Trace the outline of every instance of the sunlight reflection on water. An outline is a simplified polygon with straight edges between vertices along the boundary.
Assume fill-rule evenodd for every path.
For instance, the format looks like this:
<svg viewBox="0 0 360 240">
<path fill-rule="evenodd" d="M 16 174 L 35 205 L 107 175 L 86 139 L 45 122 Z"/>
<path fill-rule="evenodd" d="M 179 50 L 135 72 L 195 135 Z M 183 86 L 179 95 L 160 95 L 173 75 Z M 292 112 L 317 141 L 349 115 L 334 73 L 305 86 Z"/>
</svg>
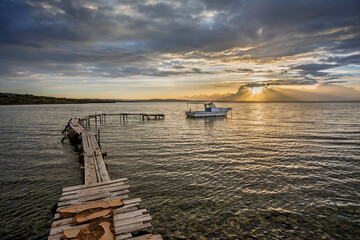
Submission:
<svg viewBox="0 0 360 240">
<path fill-rule="evenodd" d="M 60 144 L 62 130 L 70 117 L 84 116 L 95 113 L 134 112 L 148 112 L 165 113 L 165 120 L 155 121 L 141 121 L 137 118 L 131 118 L 126 122 L 121 122 L 115 117 L 108 117 L 107 123 L 100 127 L 102 148 L 109 156 L 105 158 L 111 179 L 127 177 L 131 186 L 131 197 L 142 197 L 142 205 L 152 216 L 153 232 L 162 234 L 165 239 L 186 238 L 200 239 L 200 235 L 210 239 L 268 238 L 318 238 L 353 239 L 360 235 L 360 180 L 359 146 L 360 134 L 359 127 L 360 103 L 218 103 L 219 107 L 233 107 L 233 115 L 227 118 L 185 119 L 186 103 L 118 103 L 113 104 L 60 105 L 48 106 L 1 106 L 1 157 L 2 170 L 0 174 L 1 186 L 1 225 L 7 227 L 0 230 L 0 239 L 46 239 L 52 219 L 50 209 L 57 201 L 63 187 L 81 184 L 81 176 L 76 154 L 68 143 Z"/>
</svg>

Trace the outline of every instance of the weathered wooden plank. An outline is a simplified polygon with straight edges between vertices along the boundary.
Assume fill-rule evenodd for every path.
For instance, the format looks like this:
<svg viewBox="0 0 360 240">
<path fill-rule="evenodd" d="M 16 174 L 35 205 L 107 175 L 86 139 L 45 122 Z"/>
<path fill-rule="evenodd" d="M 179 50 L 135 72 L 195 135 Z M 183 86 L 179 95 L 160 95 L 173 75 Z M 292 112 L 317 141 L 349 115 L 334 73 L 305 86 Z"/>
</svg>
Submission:
<svg viewBox="0 0 360 240">
<path fill-rule="evenodd" d="M 54 220 L 56 220 L 60 218 L 60 214 L 59 213 L 55 213 L 54 216 Z"/>
<path fill-rule="evenodd" d="M 129 206 L 129 207 L 124 206 L 124 207 L 119 208 L 115 209 L 114 213 L 115 212 L 117 214 L 119 214 L 129 212 L 136 211 L 139 209 L 135 206 L 133 205 L 139 205 L 137 204 L 132 204 L 130 205 Z"/>
<path fill-rule="evenodd" d="M 54 235 L 48 236 L 48 240 L 60 240 L 61 238 L 61 234 L 58 234 Z"/>
<path fill-rule="evenodd" d="M 96 157 L 98 165 L 99 172 L 101 177 L 102 181 L 107 182 L 105 181 L 110 181 L 110 178 L 107 170 L 106 167 L 104 160 L 100 151 L 96 151 Z"/>
<path fill-rule="evenodd" d="M 84 150 L 84 155 L 90 157 L 94 156 L 94 147 L 91 142 L 91 139 L 89 135 L 85 135 L 86 141 L 88 145 L 88 146 L 86 150 L 85 152 Z"/>
<path fill-rule="evenodd" d="M 127 189 L 124 190 L 116 192 L 110 192 L 111 198 L 121 198 L 121 196 L 126 195 L 127 195 L 128 192 L 129 194 L 129 190 Z"/>
<path fill-rule="evenodd" d="M 72 218 L 68 218 L 57 220 L 59 218 L 53 218 L 56 220 L 53 222 L 52 226 L 53 228 L 58 227 L 63 227 L 68 226 L 72 223 L 73 219 Z M 126 215 L 132 217 L 136 216 L 140 216 L 137 214 L 141 213 L 140 214 L 147 211 L 144 209 L 140 210 L 136 210 L 138 209 L 134 206 L 128 205 L 132 207 L 121 207 L 115 210 L 126 210 L 136 212 L 136 214 L 130 212 L 132 214 L 130 215 Z M 124 213 L 119 214 L 121 215 L 117 215 L 118 218 L 117 219 L 119 220 L 127 218 L 123 215 Z M 126 213 L 128 214 L 129 212 L 125 212 L 125 215 Z M 138 204 L 134 204 L 132 205 L 136 205 Z M 59 238 L 60 240 L 60 235 Z M 141 211 L 139 212 L 137 211 Z"/>
<path fill-rule="evenodd" d="M 98 162 L 96 158 L 96 155 L 94 155 L 93 157 L 92 155 L 92 160 L 94 164 L 95 169 L 95 173 L 96 181 L 99 182 L 103 182 L 100 176 L 100 173 L 98 167 Z"/>
<path fill-rule="evenodd" d="M 93 134 L 92 136 L 89 136 L 89 139 L 91 144 L 94 149 L 94 151 L 99 150 L 100 152 L 100 149 L 96 138 Z"/>
<path fill-rule="evenodd" d="M 92 157 L 90 157 L 84 156 L 84 160 L 85 174 L 85 185 L 90 184 L 96 183 L 97 181 L 96 172 L 94 164 L 94 161 Z"/>
<path fill-rule="evenodd" d="M 82 201 L 78 199 L 73 200 L 69 201 L 63 202 L 58 203 L 58 206 L 57 211 L 58 211 L 71 205 L 77 205 L 94 202 L 99 201 L 107 201 L 112 199 L 114 199 L 109 196 L 101 195 L 93 195 L 96 197 L 90 201 Z M 115 198 L 127 199 L 128 197 L 128 195 L 120 195 Z"/>
<path fill-rule="evenodd" d="M 106 209 L 98 211 L 97 211 L 87 215 L 88 216 L 77 216 L 75 219 L 75 220 L 77 224 L 81 223 L 85 223 L 96 219 L 103 219 L 108 218 L 112 216 L 112 210 L 110 209 Z"/>
<path fill-rule="evenodd" d="M 66 219 L 62 219 L 55 221 L 54 222 L 52 225 L 52 227 L 63 227 L 70 226 L 72 224 L 73 220 L 73 218 L 64 218 Z M 110 210 L 108 209 L 104 209 L 108 211 Z"/>
<path fill-rule="evenodd" d="M 142 222 L 149 221 L 151 220 L 151 216 L 149 214 L 145 214 L 143 215 L 138 216 L 130 218 L 128 218 L 119 220 L 115 220 L 114 218 L 114 225 L 116 229 L 118 227 L 130 225 Z"/>
<path fill-rule="evenodd" d="M 141 199 L 140 198 L 137 198 L 133 199 L 123 200 L 123 202 L 125 205 L 130 204 L 137 203 L 141 202 Z"/>
<path fill-rule="evenodd" d="M 60 213 L 78 213 L 87 210 L 102 208 L 102 209 L 111 208 L 115 208 L 119 207 L 124 206 L 124 204 L 122 200 L 118 198 L 117 199 L 113 199 L 105 201 L 99 201 L 88 203 L 73 205 L 59 210 Z"/>
<path fill-rule="evenodd" d="M 59 202 L 62 202 L 77 199 L 81 199 L 90 196 L 100 194 L 107 192 L 109 193 L 112 198 L 114 198 L 119 195 L 123 195 L 129 193 L 129 189 L 119 190 L 115 188 L 111 188 L 109 189 L 98 189 L 90 191 L 86 191 L 82 190 L 82 191 L 75 194 L 69 195 L 61 196 Z"/>
<path fill-rule="evenodd" d="M 87 135 L 85 134 L 81 134 L 82 136 L 82 141 L 83 149 L 84 153 L 87 153 L 89 150 L 89 144 L 87 139 Z M 84 155 L 85 157 L 85 154 Z"/>
<path fill-rule="evenodd" d="M 58 207 L 61 207 L 71 205 L 75 205 L 89 202 L 96 201 L 102 201 L 106 199 L 110 199 L 110 194 L 108 191 L 107 193 L 99 194 L 97 194 L 89 196 L 82 198 L 75 199 L 66 201 L 63 201 L 58 203 Z"/>
<path fill-rule="evenodd" d="M 116 236 L 115 237 L 116 240 L 121 240 L 128 239 L 132 237 L 132 234 L 131 233 L 128 233 L 124 234 Z"/>
<path fill-rule="evenodd" d="M 110 194 L 110 191 L 106 188 L 102 189 L 86 190 L 82 190 L 76 194 L 62 196 L 60 199 L 60 201 L 65 201 L 70 200 L 83 198 L 88 197 L 92 195 L 103 194 Z"/>
<path fill-rule="evenodd" d="M 88 227 L 89 224 L 81 224 L 83 225 L 69 226 L 71 225 L 67 226 L 63 226 L 55 227 L 51 228 L 50 232 L 50 236 L 52 235 L 61 234 L 62 232 L 62 230 L 67 229 L 80 228 L 84 228 Z"/>
<path fill-rule="evenodd" d="M 92 195 L 105 192 L 116 192 L 131 188 L 130 187 L 130 185 L 125 184 L 123 185 L 111 185 L 106 188 L 92 189 L 87 190 L 85 191 L 85 195 Z M 85 190 L 82 190 L 77 193 L 79 195 L 77 196 L 82 196 L 84 191 Z"/>
<path fill-rule="evenodd" d="M 54 227 L 57 227 L 65 225 L 69 225 L 72 221 L 72 218 L 64 218 L 66 219 L 62 219 L 52 222 L 54 223 L 50 226 Z"/>
<path fill-rule="evenodd" d="M 123 200 L 124 204 L 124 206 L 120 208 L 115 209 L 115 213 L 120 214 L 120 213 L 132 211 L 137 210 L 136 206 L 139 205 L 140 201 L 140 199 L 138 198 L 136 199 Z M 54 216 L 54 220 L 59 219 L 60 215 L 61 214 L 57 213 Z M 62 206 L 64 207 L 59 207 L 57 208 L 57 212 L 66 207 Z"/>
<path fill-rule="evenodd" d="M 115 209 L 115 213 L 119 214 L 122 213 L 132 211 L 136 211 L 137 209 L 136 205 L 137 206 L 138 206 L 140 202 L 140 199 L 135 199 L 137 201 L 133 202 L 134 199 L 129 199 L 131 200 L 123 200 L 123 201 L 125 205 L 123 207 Z M 56 220 L 60 218 L 60 214 L 58 213 L 57 212 L 54 216 L 54 220 Z M 57 209 L 57 211 L 61 209 L 63 207 L 61 207 Z"/>
<path fill-rule="evenodd" d="M 77 193 L 80 191 L 86 189 L 95 189 L 106 188 L 110 186 L 121 185 L 122 185 L 129 179 L 125 178 L 121 178 L 121 179 L 112 180 L 108 182 L 97 183 L 90 185 L 80 185 L 72 187 L 63 188 L 63 194 L 61 195 L 67 195 L 64 193 L 73 194 Z"/>
<path fill-rule="evenodd" d="M 117 235 L 125 233 L 130 233 L 132 232 L 141 230 L 152 226 L 151 225 L 150 223 L 144 223 L 146 224 L 140 223 L 134 223 L 136 224 L 127 225 L 123 226 L 115 227 L 115 235 Z"/>
<path fill-rule="evenodd" d="M 136 237 L 131 238 L 128 240 L 162 240 L 162 239 L 161 235 L 145 234 L 147 235 L 144 235 Z"/>
<path fill-rule="evenodd" d="M 123 213 L 117 214 L 114 215 L 114 221 L 120 220 L 128 218 L 132 218 L 135 217 L 140 216 L 147 211 L 145 210 L 147 209 L 141 209 L 139 210 L 138 210 L 130 212 Z"/>
</svg>

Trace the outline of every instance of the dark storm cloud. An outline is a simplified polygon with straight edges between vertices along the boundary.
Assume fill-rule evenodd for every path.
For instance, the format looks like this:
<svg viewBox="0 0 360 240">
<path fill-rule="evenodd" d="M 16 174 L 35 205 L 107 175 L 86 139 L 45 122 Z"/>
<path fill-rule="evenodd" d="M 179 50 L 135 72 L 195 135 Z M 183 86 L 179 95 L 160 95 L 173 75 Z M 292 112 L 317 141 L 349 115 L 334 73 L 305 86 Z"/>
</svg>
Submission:
<svg viewBox="0 0 360 240">
<path fill-rule="evenodd" d="M 311 52 L 321 47 L 331 52 L 352 52 L 359 50 L 360 22 L 360 2 L 356 0 L 330 0 L 325 2 L 309 0 L 293 1 L 284 0 L 262 1 L 239 0 L 165 1 L 87 1 L 83 0 L 75 1 L 32 1 L 2 0 L 0 4 L 0 45 L 2 53 L 0 57 L 0 69 L 7 69 L 1 72 L 1 81 L 5 81 L 8 77 L 18 77 L 18 72 L 50 74 L 56 72 L 61 73 L 65 76 L 79 76 L 119 78 L 133 75 L 163 76 L 210 73 L 201 69 L 201 65 L 186 66 L 181 64 L 174 64 L 166 69 L 160 69 L 171 56 L 160 58 L 162 54 L 174 54 L 186 58 L 184 54 L 197 51 L 187 57 L 224 61 L 244 60 L 272 61 L 282 57 Z M 302 75 L 322 76 L 326 75 L 322 70 L 350 64 L 359 64 L 359 55 L 347 57 L 326 59 L 323 64 L 310 63 L 291 67 L 300 71 Z M 315 81 L 310 79 L 293 79 L 293 84 L 303 84 L 303 81 Z M 230 51 L 235 48 L 249 46 L 248 50 Z M 237 69 L 231 71 L 252 73 L 252 70 Z M 236 57 L 231 60 L 227 57 Z"/>
<path fill-rule="evenodd" d="M 360 65 L 360 54 L 349 55 L 351 56 L 341 57 L 331 57 L 325 60 L 330 63 L 312 63 L 308 64 L 298 65 L 292 68 L 292 69 L 296 69 L 300 70 L 300 74 L 305 77 L 309 75 L 316 77 L 322 77 L 330 75 L 331 74 L 323 70 L 333 69 L 337 67 L 345 66 L 350 65 Z M 347 76 L 344 74 L 337 74 L 336 77 L 330 77 L 326 78 L 326 80 L 330 80 L 339 78 L 343 76 Z"/>
<path fill-rule="evenodd" d="M 314 76 L 315 77 L 319 77 L 326 76 L 329 74 L 325 72 L 320 72 L 323 70 L 325 70 L 333 68 L 340 66 L 339 64 L 320 64 L 313 63 L 309 64 L 299 65 L 293 68 L 293 69 L 297 69 L 301 71 L 299 72 L 305 77 L 308 75 Z"/>
</svg>

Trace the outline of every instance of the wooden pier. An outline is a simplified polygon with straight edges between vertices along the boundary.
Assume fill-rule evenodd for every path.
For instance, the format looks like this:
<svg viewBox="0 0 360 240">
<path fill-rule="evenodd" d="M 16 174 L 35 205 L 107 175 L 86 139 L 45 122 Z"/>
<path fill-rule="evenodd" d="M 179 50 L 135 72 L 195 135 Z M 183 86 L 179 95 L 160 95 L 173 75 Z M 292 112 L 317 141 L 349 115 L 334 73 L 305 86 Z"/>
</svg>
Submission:
<svg viewBox="0 0 360 240">
<path fill-rule="evenodd" d="M 59 201 L 48 240 L 57 240 L 72 239 L 81 240 L 86 239 L 93 240 L 97 239 L 102 240 L 121 239 L 144 240 L 146 239 L 159 240 L 163 238 L 159 235 L 154 235 L 150 234 L 138 235 L 151 226 L 150 222 L 151 218 L 145 209 L 137 209 L 141 199 L 137 198 L 133 199 L 129 199 L 128 195 L 130 186 L 127 183 L 127 179 L 125 178 L 110 180 L 100 147 L 96 138 L 96 135 L 84 129 L 82 124 L 89 124 L 83 119 L 75 118 L 70 120 L 63 133 L 81 152 L 80 157 L 84 163 L 84 185 L 81 185 L 63 188 Z M 106 121 L 106 114 L 94 115 L 101 122 Z"/>
<path fill-rule="evenodd" d="M 79 121 L 81 125 L 86 127 L 90 127 L 91 123 L 91 119 L 94 123 L 96 127 L 99 124 L 105 123 L 107 119 L 107 116 L 111 116 L 115 117 L 118 116 L 120 121 L 126 121 L 130 116 L 139 117 L 140 120 L 160 120 L 165 118 L 165 114 L 142 113 L 115 113 L 107 114 L 103 113 L 101 114 L 94 114 L 84 118 L 80 118 Z"/>
</svg>

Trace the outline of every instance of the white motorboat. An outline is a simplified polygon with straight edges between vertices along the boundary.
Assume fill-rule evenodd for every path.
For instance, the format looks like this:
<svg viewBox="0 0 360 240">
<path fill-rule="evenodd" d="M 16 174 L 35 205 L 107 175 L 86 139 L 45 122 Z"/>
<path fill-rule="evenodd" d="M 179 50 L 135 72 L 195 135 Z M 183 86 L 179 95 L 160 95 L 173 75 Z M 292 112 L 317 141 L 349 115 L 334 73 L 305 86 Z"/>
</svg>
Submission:
<svg viewBox="0 0 360 240">
<path fill-rule="evenodd" d="M 217 108 L 212 100 L 211 102 L 207 103 L 188 103 L 188 107 L 188 110 L 185 112 L 187 117 L 191 118 L 210 117 L 222 117 L 226 116 L 228 111 L 232 110 L 232 108 Z M 203 104 L 205 108 L 205 111 L 197 111 L 197 106 L 201 104 L 202 105 Z M 191 104 L 195 105 L 195 111 L 192 111 L 192 110 L 189 106 L 191 106 Z"/>
</svg>

